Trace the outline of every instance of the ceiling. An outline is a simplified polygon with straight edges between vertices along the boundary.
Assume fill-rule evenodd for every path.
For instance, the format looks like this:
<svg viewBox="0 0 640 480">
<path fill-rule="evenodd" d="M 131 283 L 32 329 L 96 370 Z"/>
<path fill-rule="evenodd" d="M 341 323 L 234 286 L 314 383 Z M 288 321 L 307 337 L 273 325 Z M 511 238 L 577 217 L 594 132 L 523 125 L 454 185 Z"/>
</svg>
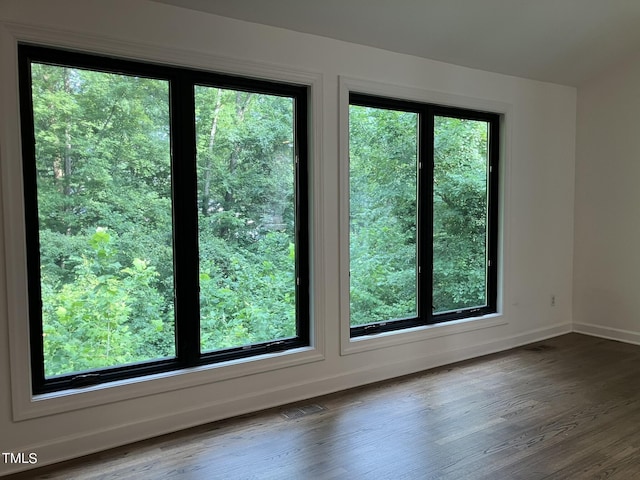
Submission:
<svg viewBox="0 0 640 480">
<path fill-rule="evenodd" d="M 154 0 L 163 3 L 257 23 L 280 27 L 484 70 L 568 85 L 579 86 L 613 64 L 634 55 L 640 55 L 640 0 Z"/>
</svg>

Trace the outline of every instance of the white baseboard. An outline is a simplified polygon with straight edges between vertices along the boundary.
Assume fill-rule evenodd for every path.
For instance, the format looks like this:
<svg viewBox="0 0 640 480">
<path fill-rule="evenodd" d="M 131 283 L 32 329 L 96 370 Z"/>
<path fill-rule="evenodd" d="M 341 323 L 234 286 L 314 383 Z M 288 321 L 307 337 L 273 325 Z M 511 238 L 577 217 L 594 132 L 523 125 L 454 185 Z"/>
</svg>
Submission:
<svg viewBox="0 0 640 480">
<path fill-rule="evenodd" d="M 614 340 L 637 345 L 640 345 L 640 332 L 636 332 L 632 331 L 590 324 L 574 322 L 573 327 L 574 332 L 607 339 Z"/>
<path fill-rule="evenodd" d="M 389 364 L 383 366 L 369 367 L 323 378 L 312 379 L 294 384 L 276 386 L 271 390 L 244 396 L 220 403 L 213 402 L 207 405 L 175 412 L 170 415 L 144 419 L 138 422 L 119 425 L 88 433 L 64 437 L 51 442 L 22 447 L 21 452 L 38 452 L 38 465 L 5 465 L 7 471 L 0 472 L 1 476 L 32 468 L 60 462 L 154 437 L 210 422 L 274 407 L 368 384 L 506 350 L 572 332 L 570 322 L 485 343 Z"/>
</svg>

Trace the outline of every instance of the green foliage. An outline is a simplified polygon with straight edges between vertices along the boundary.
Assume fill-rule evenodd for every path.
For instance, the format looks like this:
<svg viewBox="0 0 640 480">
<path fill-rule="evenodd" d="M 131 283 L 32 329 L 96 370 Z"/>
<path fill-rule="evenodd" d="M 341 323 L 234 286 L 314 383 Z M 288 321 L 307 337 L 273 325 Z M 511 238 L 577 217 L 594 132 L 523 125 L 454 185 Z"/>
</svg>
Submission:
<svg viewBox="0 0 640 480">
<path fill-rule="evenodd" d="M 171 182 L 168 86 L 166 81 L 41 64 L 32 64 L 32 91 L 35 129 L 45 369 L 49 376 L 175 356 Z M 293 102 L 291 98 L 206 87 L 196 87 L 196 110 L 202 350 L 214 350 L 295 336 L 295 282 L 293 144 Z"/>
<path fill-rule="evenodd" d="M 200 279 L 201 345 L 203 350 L 214 350 L 291 337 L 296 335 L 295 310 L 295 288 L 293 170 L 293 102 L 288 98 L 197 86 L 195 95 L 198 163 Z"/>
<path fill-rule="evenodd" d="M 487 167 L 488 127 L 486 122 L 436 116 L 434 136 L 434 231 L 433 300 L 435 313 L 486 304 L 487 178 Z"/>
<path fill-rule="evenodd" d="M 224 259 L 220 258 L 201 263 L 200 281 L 201 340 L 203 350 L 212 350 L 291 337 L 295 336 L 295 305 L 293 247 L 287 236 L 279 232 L 270 232 L 263 239 L 255 252 L 237 249 Z"/>
<path fill-rule="evenodd" d="M 366 107 L 352 106 L 350 110 L 350 191 L 351 325 L 359 325 L 380 321 L 415 316 L 417 309 L 416 259 L 417 133 L 417 114 L 411 113 Z"/>
<path fill-rule="evenodd" d="M 417 154 L 417 114 L 386 109 L 357 106 L 350 106 L 350 286 L 351 324 L 356 325 L 415 316 L 417 263 L 416 251 L 417 193 L 416 186 Z M 434 136 L 434 199 L 433 212 L 434 246 L 433 269 L 433 312 L 442 312 L 486 304 L 486 286 L 487 122 L 436 116 Z"/>
<path fill-rule="evenodd" d="M 167 81 L 32 63 L 32 90 L 35 132 L 45 369 L 49 376 L 175 356 L 169 88 Z M 294 104 L 291 98 L 203 86 L 195 88 L 197 188 L 201 348 L 208 351 L 292 337 L 296 335 L 295 292 Z M 351 323 L 357 325 L 416 315 L 417 114 L 398 111 L 352 106 L 350 112 L 350 177 Z M 434 232 L 434 309 L 439 312 L 477 305 L 485 302 L 486 196 L 486 164 L 487 132 L 485 123 L 437 117 L 435 137 Z"/>
<path fill-rule="evenodd" d="M 165 340 L 166 334 L 171 332 L 170 310 L 152 283 L 158 273 L 143 260 L 134 258 L 131 266 L 124 268 L 116 261 L 117 253 L 114 239 L 105 229 L 99 228 L 89 239 L 92 254 L 78 259 L 73 271 L 73 281 L 66 283 L 57 289 L 52 286 L 49 278 L 43 275 L 42 284 L 45 373 L 49 376 L 164 357 L 173 355 L 172 346 Z"/>
</svg>

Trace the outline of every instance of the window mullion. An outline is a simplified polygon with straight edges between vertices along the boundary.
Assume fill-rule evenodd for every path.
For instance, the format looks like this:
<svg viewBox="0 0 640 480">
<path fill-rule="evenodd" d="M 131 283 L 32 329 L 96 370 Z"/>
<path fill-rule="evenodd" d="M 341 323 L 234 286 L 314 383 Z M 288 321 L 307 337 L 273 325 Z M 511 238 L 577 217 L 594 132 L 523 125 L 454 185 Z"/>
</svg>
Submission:
<svg viewBox="0 0 640 480">
<path fill-rule="evenodd" d="M 185 365 L 194 365 L 200 359 L 199 318 L 199 279 L 197 194 L 194 85 L 187 74 L 180 74 L 171 83 L 171 114 L 173 199 L 175 292 L 177 361 Z"/>
<path fill-rule="evenodd" d="M 420 113 L 419 134 L 419 161 L 421 165 L 419 172 L 418 197 L 418 252 L 419 264 L 418 301 L 419 309 L 418 314 L 421 323 L 432 323 L 433 311 L 433 290 L 432 286 L 433 282 L 433 192 L 434 158 L 434 111 L 427 105 Z"/>
</svg>

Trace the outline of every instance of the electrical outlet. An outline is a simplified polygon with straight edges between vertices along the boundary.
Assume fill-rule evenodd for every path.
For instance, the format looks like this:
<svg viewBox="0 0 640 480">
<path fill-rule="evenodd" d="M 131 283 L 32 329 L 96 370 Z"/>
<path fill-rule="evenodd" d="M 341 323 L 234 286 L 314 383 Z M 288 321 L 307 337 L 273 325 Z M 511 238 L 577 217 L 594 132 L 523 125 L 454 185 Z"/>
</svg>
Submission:
<svg viewBox="0 0 640 480">
<path fill-rule="evenodd" d="M 551 307 L 555 307 L 556 305 L 556 298 L 555 294 L 552 294 L 550 298 L 550 303 Z"/>
</svg>

